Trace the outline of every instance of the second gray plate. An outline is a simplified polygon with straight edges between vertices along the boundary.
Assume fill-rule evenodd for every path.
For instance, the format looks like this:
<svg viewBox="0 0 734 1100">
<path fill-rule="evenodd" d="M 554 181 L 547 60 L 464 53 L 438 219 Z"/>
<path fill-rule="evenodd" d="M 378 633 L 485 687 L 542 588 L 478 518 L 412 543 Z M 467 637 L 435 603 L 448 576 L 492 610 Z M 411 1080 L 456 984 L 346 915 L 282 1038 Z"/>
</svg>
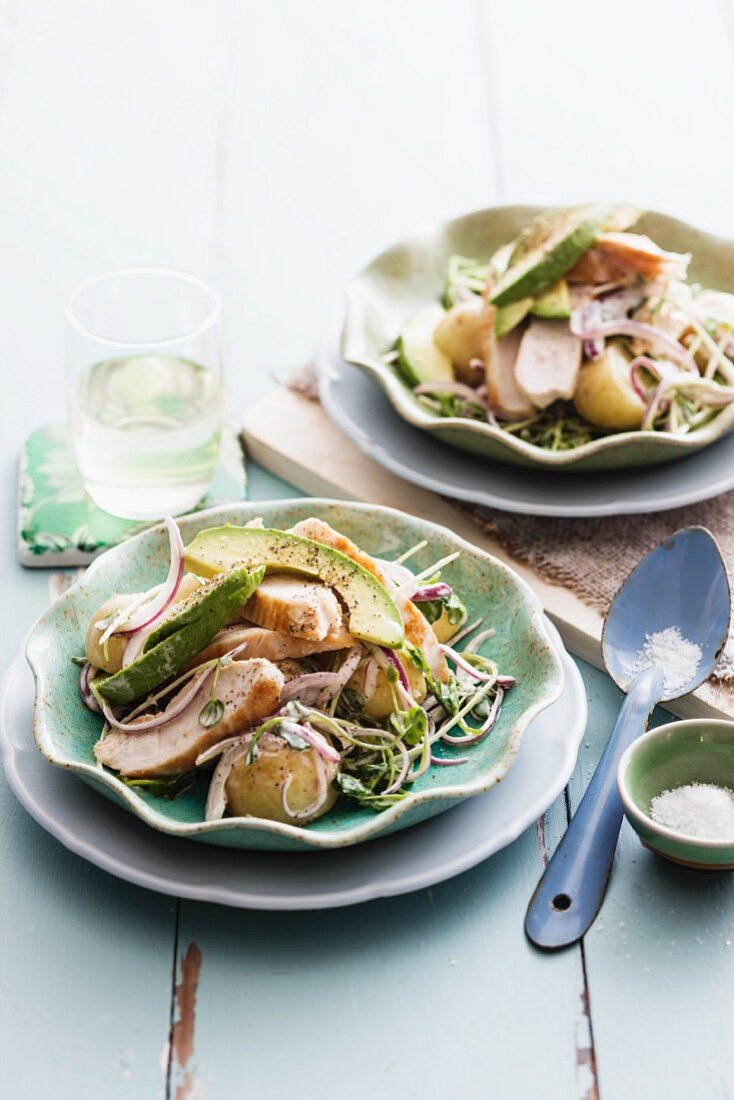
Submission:
<svg viewBox="0 0 734 1100">
<path fill-rule="evenodd" d="M 333 327 L 324 339 L 316 357 L 321 402 L 331 419 L 368 456 L 403 479 L 446 496 L 510 512 L 543 516 L 592 517 L 661 511 L 710 499 L 734 487 L 734 434 L 685 459 L 646 468 L 582 474 L 528 469 L 482 458 L 440 442 L 401 419 L 379 387 L 355 367 L 345 363 L 339 353 L 340 326 Z"/>
</svg>

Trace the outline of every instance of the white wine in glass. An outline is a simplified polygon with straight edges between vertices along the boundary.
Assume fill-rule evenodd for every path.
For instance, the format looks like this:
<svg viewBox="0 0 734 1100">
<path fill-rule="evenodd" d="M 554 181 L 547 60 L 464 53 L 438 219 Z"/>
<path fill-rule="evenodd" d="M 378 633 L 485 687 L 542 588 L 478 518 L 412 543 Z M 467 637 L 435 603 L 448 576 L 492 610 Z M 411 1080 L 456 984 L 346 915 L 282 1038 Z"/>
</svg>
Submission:
<svg viewBox="0 0 734 1100">
<path fill-rule="evenodd" d="M 75 454 L 85 487 L 96 504 L 110 513 L 132 519 L 154 519 L 191 510 L 205 495 L 218 459 L 223 401 L 218 296 L 210 287 L 189 275 L 160 269 L 128 269 L 89 280 L 76 288 L 67 308 L 67 368 L 69 376 L 69 401 Z"/>
</svg>

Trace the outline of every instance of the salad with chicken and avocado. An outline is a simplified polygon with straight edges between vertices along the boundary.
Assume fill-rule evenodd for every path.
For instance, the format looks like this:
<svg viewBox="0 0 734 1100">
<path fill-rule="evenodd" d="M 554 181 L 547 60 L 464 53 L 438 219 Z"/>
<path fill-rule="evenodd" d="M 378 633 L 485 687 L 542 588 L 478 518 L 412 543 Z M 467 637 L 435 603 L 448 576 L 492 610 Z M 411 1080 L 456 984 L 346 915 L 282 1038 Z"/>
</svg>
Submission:
<svg viewBox="0 0 734 1100">
<path fill-rule="evenodd" d="M 704 426 L 734 400 L 734 294 L 704 288 L 685 279 L 691 255 L 664 251 L 652 239 L 633 230 L 642 213 L 629 205 L 594 204 L 542 213 L 486 261 L 455 255 L 449 260 L 442 300 L 431 303 L 405 323 L 393 349 L 385 355 L 422 405 L 437 416 L 485 421 L 527 442 L 551 450 L 568 450 L 610 433 L 639 430 L 684 435 Z"/>
<path fill-rule="evenodd" d="M 115 593 L 92 615 L 80 664 L 80 692 L 85 705 L 100 716 L 102 727 L 93 751 L 99 766 L 113 770 L 125 784 L 170 799 L 197 782 L 207 782 L 206 820 L 246 816 L 302 825 L 321 817 L 341 796 L 380 812 L 405 796 L 415 781 L 432 767 L 450 767 L 467 762 L 465 753 L 489 735 L 499 716 L 504 695 L 516 682 L 479 650 L 494 632 L 479 621 L 467 625 L 467 607 L 442 574 L 458 556 L 457 552 L 414 574 L 407 564 L 425 541 L 392 561 L 375 558 L 321 519 L 303 519 L 288 531 L 264 528 L 262 521 L 201 531 L 185 550 L 176 523 L 166 519 L 172 561 L 164 583 L 141 593 Z"/>
</svg>

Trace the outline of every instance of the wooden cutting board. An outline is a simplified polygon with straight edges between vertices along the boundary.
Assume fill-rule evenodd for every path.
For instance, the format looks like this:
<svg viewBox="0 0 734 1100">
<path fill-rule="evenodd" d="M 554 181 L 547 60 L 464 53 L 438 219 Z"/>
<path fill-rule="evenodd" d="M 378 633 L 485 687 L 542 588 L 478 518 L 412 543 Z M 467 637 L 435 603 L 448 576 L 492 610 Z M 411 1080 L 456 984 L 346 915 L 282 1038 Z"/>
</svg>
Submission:
<svg viewBox="0 0 734 1100">
<path fill-rule="evenodd" d="M 504 549 L 460 510 L 439 496 L 400 479 L 367 457 L 332 423 L 318 403 L 280 387 L 248 407 L 243 418 L 243 434 L 250 456 L 264 467 L 309 495 L 364 501 L 390 506 L 447 526 L 462 537 L 511 565 L 537 593 L 546 611 L 557 626 L 569 651 L 603 669 L 601 650 L 602 616 L 565 588 L 549 582 L 524 565 L 513 560 Z M 734 719 L 734 685 L 709 682 L 695 693 L 669 705 L 669 709 L 681 717 L 714 717 Z"/>
</svg>

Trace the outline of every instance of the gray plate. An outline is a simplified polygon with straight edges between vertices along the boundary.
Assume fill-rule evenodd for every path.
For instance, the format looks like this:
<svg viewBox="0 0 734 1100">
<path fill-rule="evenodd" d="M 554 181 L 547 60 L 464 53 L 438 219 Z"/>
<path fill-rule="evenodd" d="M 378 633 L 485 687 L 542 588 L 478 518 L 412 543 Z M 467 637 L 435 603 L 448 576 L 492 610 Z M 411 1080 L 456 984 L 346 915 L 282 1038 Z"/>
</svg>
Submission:
<svg viewBox="0 0 734 1100">
<path fill-rule="evenodd" d="M 503 781 L 490 792 L 471 799 L 436 818 L 384 838 L 343 851 L 282 853 L 215 848 L 156 832 L 61 769 L 47 763 L 36 748 L 32 732 L 33 678 L 21 654 L 5 676 L 0 693 L 0 746 L 7 779 L 16 796 L 33 818 L 70 850 L 116 876 L 158 892 L 242 908 L 269 910 L 298 910 L 346 906 L 376 898 L 398 895 L 438 883 L 469 869 L 512 842 L 547 809 L 563 789 L 573 771 L 587 719 L 586 695 L 579 671 L 566 652 L 556 629 L 546 620 L 546 626 L 564 666 L 565 684 L 562 696 L 530 724 L 521 744 L 516 763 Z"/>
<path fill-rule="evenodd" d="M 329 416 L 360 450 L 392 472 L 410 482 L 451 497 L 510 512 L 548 516 L 583 517 L 655 512 L 708 500 L 734 487 L 734 433 L 694 455 L 665 464 L 642 469 L 589 473 L 548 472 L 495 462 L 452 447 L 401 420 L 380 388 L 357 368 L 345 363 L 338 352 L 341 324 L 329 331 L 318 352 L 316 360 L 321 401 Z"/>
</svg>

